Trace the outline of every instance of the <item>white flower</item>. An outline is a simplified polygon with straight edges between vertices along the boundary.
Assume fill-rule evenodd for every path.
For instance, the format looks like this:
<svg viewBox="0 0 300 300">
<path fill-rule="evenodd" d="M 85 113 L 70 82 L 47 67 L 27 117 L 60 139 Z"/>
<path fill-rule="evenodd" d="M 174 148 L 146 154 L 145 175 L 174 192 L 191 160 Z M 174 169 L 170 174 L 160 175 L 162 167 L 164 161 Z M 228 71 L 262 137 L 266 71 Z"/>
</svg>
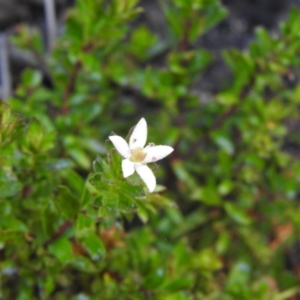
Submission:
<svg viewBox="0 0 300 300">
<path fill-rule="evenodd" d="M 148 163 L 155 162 L 165 157 L 171 153 L 174 149 L 169 146 L 155 146 L 152 142 L 144 148 L 147 138 L 147 125 L 146 121 L 143 117 L 134 128 L 129 140 L 129 145 L 122 137 L 115 135 L 109 137 L 109 138 L 123 158 L 122 165 L 123 176 L 126 178 L 131 175 L 136 171 L 144 182 L 149 190 L 149 192 L 153 192 L 156 186 L 156 179 L 152 171 L 146 164 Z"/>
</svg>

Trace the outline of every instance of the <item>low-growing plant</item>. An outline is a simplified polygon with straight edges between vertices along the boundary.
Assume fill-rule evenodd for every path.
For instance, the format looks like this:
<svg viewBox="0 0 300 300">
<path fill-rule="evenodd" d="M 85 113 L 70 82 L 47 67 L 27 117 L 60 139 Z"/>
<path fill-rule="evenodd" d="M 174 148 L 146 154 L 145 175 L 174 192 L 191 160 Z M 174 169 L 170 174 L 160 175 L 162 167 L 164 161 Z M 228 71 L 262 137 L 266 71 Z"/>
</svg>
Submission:
<svg viewBox="0 0 300 300">
<path fill-rule="evenodd" d="M 298 195 L 300 172 L 297 123 L 299 116 L 300 86 L 298 82 L 300 62 L 299 26 L 300 14 L 297 9 L 292 9 L 287 20 L 281 24 L 276 36 L 259 27 L 252 42 L 246 50 L 230 49 L 223 51 L 223 58 L 232 73 L 231 78 L 225 78 L 220 91 L 210 95 L 209 101 L 204 101 L 194 89 L 214 61 L 214 53 L 208 49 L 198 48 L 196 42 L 226 17 L 226 9 L 216 0 L 178 0 L 160 1 L 169 38 L 163 40 L 137 17 L 142 13 L 138 0 L 78 0 L 76 6 L 69 11 L 64 29 L 52 56 L 44 63 L 45 73 L 26 69 L 12 99 L 0 103 L 0 299 L 108 299 L 129 299 L 186 300 L 190 299 L 259 300 L 297 299 L 299 280 L 297 255 L 299 216 L 300 209 Z M 162 161 L 151 167 L 159 184 L 155 188 L 142 176 L 143 181 L 136 173 L 130 176 L 122 168 L 122 156 L 136 163 L 146 163 L 143 146 L 127 158 L 113 141 L 112 134 L 131 137 L 133 127 L 142 117 L 147 120 L 149 140 L 158 145 L 168 145 L 175 150 Z M 25 24 L 11 40 L 17 45 L 39 53 L 41 44 L 36 35 L 31 37 Z M 43 75 L 52 86 L 45 88 Z"/>
</svg>

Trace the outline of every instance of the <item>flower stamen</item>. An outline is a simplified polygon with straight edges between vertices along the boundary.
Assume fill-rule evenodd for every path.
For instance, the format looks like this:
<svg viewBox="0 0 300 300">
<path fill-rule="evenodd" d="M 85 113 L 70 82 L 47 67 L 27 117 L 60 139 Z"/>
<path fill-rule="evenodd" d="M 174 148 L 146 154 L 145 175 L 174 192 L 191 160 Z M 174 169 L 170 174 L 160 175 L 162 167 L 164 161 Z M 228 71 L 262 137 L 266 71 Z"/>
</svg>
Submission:
<svg viewBox="0 0 300 300">
<path fill-rule="evenodd" d="M 135 162 L 139 162 L 139 163 L 143 162 L 147 154 L 142 150 L 144 149 L 139 147 L 137 148 L 136 148 L 132 150 L 131 151 L 131 157 L 129 159 L 130 161 Z"/>
</svg>

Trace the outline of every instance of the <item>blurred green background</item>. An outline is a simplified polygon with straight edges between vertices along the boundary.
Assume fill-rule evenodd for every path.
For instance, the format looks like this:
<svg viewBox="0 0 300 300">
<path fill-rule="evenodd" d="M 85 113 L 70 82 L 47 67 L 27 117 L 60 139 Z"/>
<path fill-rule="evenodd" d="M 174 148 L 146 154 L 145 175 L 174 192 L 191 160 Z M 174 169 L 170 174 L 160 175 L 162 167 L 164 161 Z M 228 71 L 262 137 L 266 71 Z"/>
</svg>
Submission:
<svg viewBox="0 0 300 300">
<path fill-rule="evenodd" d="M 243 13 L 244 18 L 237 17 L 236 10 L 247 7 L 235 2 L 211 0 L 169 0 L 155 2 L 132 0 L 78 0 L 66 13 L 59 37 L 51 54 L 46 56 L 43 35 L 26 24 L 19 24 L 10 37 L 11 44 L 31 52 L 41 63 L 35 68 L 26 68 L 19 79 L 13 82 L 13 95 L 0 103 L 0 299 L 138 300 L 143 299 L 166 300 L 300 300 L 299 184 L 300 180 L 299 146 L 300 59 L 300 11 L 295 7 L 278 7 L 271 10 L 251 12 L 251 4 Z M 159 184 L 156 191 L 150 195 L 138 177 L 122 178 L 121 159 L 107 138 L 112 132 L 125 137 L 142 116 L 148 122 L 148 142 L 175 147 L 174 152 L 153 168 Z"/>
</svg>

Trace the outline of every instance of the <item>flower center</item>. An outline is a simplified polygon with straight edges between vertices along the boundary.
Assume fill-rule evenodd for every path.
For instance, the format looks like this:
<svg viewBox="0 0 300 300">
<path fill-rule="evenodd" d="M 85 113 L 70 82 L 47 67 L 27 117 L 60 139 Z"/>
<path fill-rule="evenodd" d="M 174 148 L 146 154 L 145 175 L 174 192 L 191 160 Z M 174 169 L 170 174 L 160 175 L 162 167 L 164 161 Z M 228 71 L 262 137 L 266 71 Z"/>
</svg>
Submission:
<svg viewBox="0 0 300 300">
<path fill-rule="evenodd" d="M 137 148 L 136 148 L 132 150 L 131 149 L 131 154 L 130 161 L 135 162 L 141 162 L 145 159 L 146 155 L 146 153 L 142 150 L 144 149 L 139 147 Z"/>
</svg>

